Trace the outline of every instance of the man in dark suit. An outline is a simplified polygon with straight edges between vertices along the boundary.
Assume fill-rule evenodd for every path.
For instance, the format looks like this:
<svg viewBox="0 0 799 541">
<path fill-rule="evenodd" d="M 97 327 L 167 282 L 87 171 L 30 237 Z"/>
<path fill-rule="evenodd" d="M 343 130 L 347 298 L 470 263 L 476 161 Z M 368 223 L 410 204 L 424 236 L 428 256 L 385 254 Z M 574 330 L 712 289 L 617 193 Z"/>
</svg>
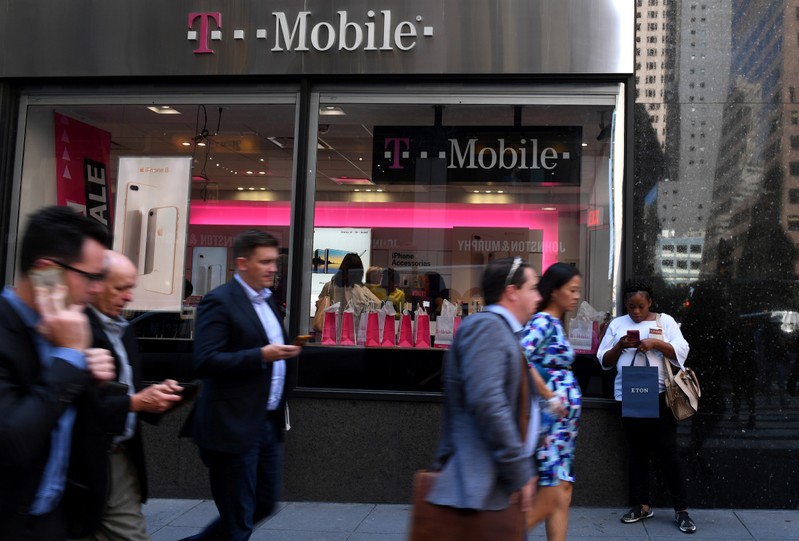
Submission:
<svg viewBox="0 0 799 541">
<path fill-rule="evenodd" d="M 63 504 L 69 524 L 69 537 L 97 541 L 149 541 L 141 505 L 147 499 L 147 482 L 143 447 L 139 427 L 139 418 L 155 424 L 162 413 L 176 405 L 182 399 L 178 393 L 183 389 L 173 379 L 142 388 L 136 335 L 121 314 L 126 305 L 132 301 L 138 273 L 134 264 L 125 255 L 109 250 L 106 254 L 107 272 L 102 288 L 86 310 L 92 333 L 93 347 L 110 350 L 114 358 L 118 385 L 108 385 L 84 394 L 78 403 L 79 413 L 73 432 L 72 457 L 68 474 L 68 482 Z"/>
<path fill-rule="evenodd" d="M 283 448 L 282 433 L 285 422 L 285 388 L 286 360 L 298 356 L 301 347 L 286 344 L 286 336 L 279 310 L 269 289 L 274 285 L 279 254 L 277 239 L 263 231 L 249 230 L 238 235 L 234 241 L 233 254 L 237 272 L 234 279 L 205 295 L 198 308 L 194 349 L 194 366 L 198 377 L 202 379 L 202 390 L 197 402 L 193 426 L 193 437 L 199 447 L 200 457 L 209 470 L 211 490 L 220 515 L 199 534 L 187 539 L 241 541 L 249 539 L 254 525 L 271 513 L 279 495 Z"/>
<path fill-rule="evenodd" d="M 0 540 L 62 541 L 65 536 L 65 520 L 59 504 L 63 493 L 73 425 L 76 413 L 74 402 L 95 381 L 102 382 L 114 378 L 113 360 L 107 351 L 90 348 L 90 328 L 83 310 L 91 295 L 97 292 L 104 275 L 104 253 L 107 236 L 106 229 L 97 222 L 80 215 L 68 207 L 47 207 L 31 215 L 22 241 L 18 262 L 19 271 L 15 288 L 6 287 L 0 298 L 0 471 Z"/>
</svg>

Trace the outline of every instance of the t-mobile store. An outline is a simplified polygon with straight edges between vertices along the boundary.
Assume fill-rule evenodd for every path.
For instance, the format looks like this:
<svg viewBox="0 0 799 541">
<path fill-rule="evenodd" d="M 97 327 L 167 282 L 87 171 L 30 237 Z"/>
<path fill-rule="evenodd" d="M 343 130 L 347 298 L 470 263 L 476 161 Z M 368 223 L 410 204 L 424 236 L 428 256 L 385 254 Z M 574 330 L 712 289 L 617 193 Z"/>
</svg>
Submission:
<svg viewBox="0 0 799 541">
<path fill-rule="evenodd" d="M 584 278 L 582 320 L 569 323 L 573 339 L 585 344 L 574 366 L 585 397 L 576 468 L 576 505 L 626 505 L 625 447 L 612 392 L 613 373 L 603 373 L 592 353 L 592 334 L 606 315 L 619 311 L 618 287 L 628 270 L 623 256 L 630 234 L 630 195 L 635 7 L 633 2 L 557 0 L 486 2 L 480 0 L 292 2 L 152 1 L 83 4 L 0 1 L 0 171 L 3 235 L 9 242 L 0 256 L 6 283 L 14 283 L 16 239 L 31 211 L 48 204 L 73 205 L 114 232 L 114 248 L 127 254 L 139 268 L 139 282 L 129 315 L 137 329 L 148 381 L 170 377 L 190 382 L 194 311 L 203 294 L 233 277 L 232 240 L 240 230 L 255 227 L 272 232 L 281 242 L 281 269 L 275 292 L 283 304 L 288 333 L 313 335 L 289 378 L 292 427 L 287 435 L 283 498 L 289 500 L 408 502 L 412 471 L 430 464 L 439 430 L 441 367 L 453 314 L 462 318 L 482 307 L 478 281 L 483 265 L 492 258 L 520 255 L 540 270 L 559 260 L 578 266 Z M 180 409 L 146 431 L 153 497 L 208 497 L 205 472 L 190 441 L 177 436 L 190 408 Z M 317 296 L 350 252 L 361 257 L 371 289 L 382 300 L 326 334 L 313 328 Z M 409 333 L 402 329 L 402 313 L 408 313 Z M 396 311 L 369 319 L 369 311 Z"/>
</svg>

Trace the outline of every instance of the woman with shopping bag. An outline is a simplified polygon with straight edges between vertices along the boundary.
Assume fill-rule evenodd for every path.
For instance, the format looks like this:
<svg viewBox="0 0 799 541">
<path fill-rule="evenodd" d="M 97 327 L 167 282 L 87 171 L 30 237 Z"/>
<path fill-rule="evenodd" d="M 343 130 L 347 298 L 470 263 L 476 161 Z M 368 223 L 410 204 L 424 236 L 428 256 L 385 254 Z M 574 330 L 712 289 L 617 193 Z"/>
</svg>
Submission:
<svg viewBox="0 0 799 541">
<path fill-rule="evenodd" d="M 674 319 L 666 314 L 657 314 L 651 311 L 654 299 L 651 286 L 642 280 L 634 279 L 627 282 L 623 294 L 623 301 L 627 314 L 614 319 L 608 326 L 597 353 L 597 357 L 605 371 L 617 367 L 615 383 L 615 399 L 622 402 L 622 422 L 629 448 L 629 496 L 632 509 L 621 517 L 622 523 L 633 523 L 653 516 L 650 497 L 650 458 L 655 454 L 666 476 L 678 527 L 684 533 L 696 532 L 696 526 L 688 513 L 685 484 L 676 441 L 677 423 L 665 399 L 666 360 L 682 368 L 690 348 Z M 646 397 L 652 398 L 654 412 L 649 412 Z M 652 381 L 648 383 L 646 375 L 648 371 L 654 372 Z M 625 408 L 624 401 L 631 402 L 634 408 Z M 633 385 L 632 376 L 637 379 Z"/>
</svg>

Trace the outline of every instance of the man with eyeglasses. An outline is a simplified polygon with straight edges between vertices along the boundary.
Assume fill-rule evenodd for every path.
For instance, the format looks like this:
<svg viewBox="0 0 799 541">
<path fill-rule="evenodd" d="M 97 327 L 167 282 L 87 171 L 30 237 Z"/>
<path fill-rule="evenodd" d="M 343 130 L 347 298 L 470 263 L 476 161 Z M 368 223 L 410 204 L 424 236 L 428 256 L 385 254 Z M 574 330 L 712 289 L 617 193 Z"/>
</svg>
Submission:
<svg viewBox="0 0 799 541">
<path fill-rule="evenodd" d="M 537 476 L 533 453 L 538 431 L 537 394 L 516 335 L 535 312 L 541 298 L 537 290 L 538 277 L 532 267 L 520 257 L 490 260 L 483 272 L 481 286 L 486 307 L 482 312 L 464 318 L 445 359 L 444 376 L 444 391 L 445 397 L 441 436 L 435 460 L 441 468 L 440 476 L 428 495 L 428 502 L 455 508 L 498 511 L 508 507 L 510 494 L 520 490 L 522 511 L 531 511 Z M 525 537 L 519 520 L 520 539 Z"/>
<path fill-rule="evenodd" d="M 93 381 L 101 385 L 115 376 L 113 360 L 108 351 L 90 348 L 91 336 L 87 318 L 83 311 L 91 296 L 99 290 L 105 269 L 104 252 L 108 239 L 106 227 L 66 207 L 47 207 L 32 214 L 22 239 L 18 262 L 19 271 L 15 288 L 6 287 L 0 297 L 0 483 L 0 540 L 62 541 L 65 536 L 65 520 L 59 504 L 64 490 L 72 430 L 76 413 L 73 403 Z"/>
<path fill-rule="evenodd" d="M 93 347 L 111 350 L 115 362 L 118 385 L 95 389 L 84 394 L 78 403 L 79 413 L 73 432 L 72 458 L 68 474 L 68 483 L 63 503 L 68 520 L 70 538 L 86 541 L 150 541 L 141 507 L 148 495 L 143 444 L 139 428 L 139 418 L 154 424 L 160 420 L 160 415 L 180 403 L 182 387 L 175 381 L 168 379 L 160 383 L 142 387 L 136 335 L 122 315 L 125 306 L 132 301 L 138 275 L 137 267 L 122 253 L 106 250 L 107 272 L 100 291 L 86 309 L 91 329 Z"/>
</svg>

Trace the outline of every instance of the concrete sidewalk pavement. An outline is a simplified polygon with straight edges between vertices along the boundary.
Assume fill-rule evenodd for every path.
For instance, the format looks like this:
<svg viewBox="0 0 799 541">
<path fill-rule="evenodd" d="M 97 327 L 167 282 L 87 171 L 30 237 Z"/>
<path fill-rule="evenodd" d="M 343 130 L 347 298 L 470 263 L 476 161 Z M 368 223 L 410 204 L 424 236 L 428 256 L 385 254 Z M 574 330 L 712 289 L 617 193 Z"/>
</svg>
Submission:
<svg viewBox="0 0 799 541">
<path fill-rule="evenodd" d="M 655 517 L 632 524 L 622 524 L 618 518 L 627 509 L 578 507 L 571 510 L 568 539 L 576 541 L 642 539 L 662 541 L 675 539 L 736 541 L 741 540 L 786 541 L 799 539 L 799 510 L 756 510 L 700 509 L 692 510 L 691 515 L 697 525 L 697 532 L 690 535 L 678 531 L 671 509 L 655 508 Z M 348 503 L 286 502 L 279 504 L 277 511 L 259 526 L 250 538 L 254 541 L 405 541 L 411 505 Z M 143 508 L 153 541 L 174 541 L 196 533 L 217 515 L 214 502 L 207 500 L 167 499 L 152 499 Z M 543 540 L 546 536 L 542 525 L 529 534 L 529 540 Z"/>
</svg>

